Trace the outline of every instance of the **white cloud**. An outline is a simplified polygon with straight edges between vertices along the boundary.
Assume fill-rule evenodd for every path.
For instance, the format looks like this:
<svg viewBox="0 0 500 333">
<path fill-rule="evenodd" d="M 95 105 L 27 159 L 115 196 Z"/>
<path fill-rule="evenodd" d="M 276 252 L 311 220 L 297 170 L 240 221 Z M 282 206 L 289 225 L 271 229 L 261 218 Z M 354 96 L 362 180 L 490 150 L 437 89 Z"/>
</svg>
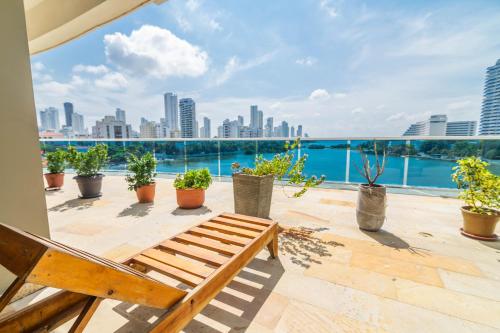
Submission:
<svg viewBox="0 0 500 333">
<path fill-rule="evenodd" d="M 300 65 L 307 66 L 312 66 L 317 63 L 317 59 L 313 57 L 307 56 L 309 57 L 301 58 L 297 59 L 295 62 Z"/>
<path fill-rule="evenodd" d="M 353 113 L 354 115 L 359 114 L 364 112 L 364 108 L 360 107 L 357 107 L 351 110 L 352 115 Z"/>
<path fill-rule="evenodd" d="M 402 112 L 398 112 L 400 113 L 393 114 L 386 118 L 387 121 L 395 121 L 399 120 L 406 119 L 406 114 Z"/>
<path fill-rule="evenodd" d="M 447 104 L 446 108 L 449 110 L 457 110 L 466 108 L 470 106 L 472 102 L 470 100 L 466 100 L 464 101 L 453 102 L 448 104 Z"/>
<path fill-rule="evenodd" d="M 41 71 L 45 69 L 45 67 L 43 63 L 39 62 L 34 62 L 36 63 L 32 63 L 31 68 L 32 66 L 32 70 Z"/>
<path fill-rule="evenodd" d="M 330 97 L 330 95 L 327 90 L 323 89 L 317 89 L 310 93 L 309 100 L 316 101 L 325 101 L 329 99 Z"/>
<path fill-rule="evenodd" d="M 108 89 L 113 90 L 119 90 L 124 88 L 128 86 L 128 81 L 123 74 L 116 72 L 111 72 L 113 73 L 108 73 L 104 75 L 104 76 L 100 78 L 95 80 L 95 85 L 100 88 Z"/>
<path fill-rule="evenodd" d="M 196 46 L 191 44 L 187 41 L 179 38 L 168 30 L 149 25 L 143 25 L 142 27 L 134 31 L 128 36 L 118 32 L 104 36 L 105 50 L 108 61 L 129 74 L 138 76 L 149 75 L 158 78 L 165 78 L 170 76 L 185 77 L 183 76 L 196 77 L 203 75 L 208 70 L 208 57 L 207 53 Z"/>
<path fill-rule="evenodd" d="M 208 25 L 211 29 L 213 31 L 218 31 L 222 30 L 222 27 L 220 23 L 214 19 L 213 18 L 208 21 Z"/>
<path fill-rule="evenodd" d="M 36 87 L 37 92 L 49 95 L 56 96 L 63 96 L 68 94 L 72 88 L 71 84 L 63 83 L 55 81 L 51 81 L 47 82 L 44 82 L 40 84 L 39 83 Z"/>
<path fill-rule="evenodd" d="M 104 65 L 96 65 L 98 66 L 88 65 L 78 64 L 73 67 L 73 71 L 76 72 L 83 72 L 91 74 L 104 74 L 109 72 L 109 69 Z"/>
<path fill-rule="evenodd" d="M 244 71 L 261 65 L 270 61 L 274 56 L 277 52 L 270 52 L 256 58 L 243 63 L 241 63 L 238 57 L 234 56 L 229 59 L 225 65 L 223 71 L 216 77 L 215 81 L 215 85 L 219 86 L 229 80 L 232 76 L 238 72 Z"/>
<path fill-rule="evenodd" d="M 347 94 L 346 93 L 338 92 L 339 93 L 334 93 L 333 96 L 333 98 L 338 99 L 342 99 L 347 97 Z"/>
<path fill-rule="evenodd" d="M 326 12 L 330 17 L 334 18 L 338 16 L 338 12 L 336 8 L 332 5 L 330 0 L 320 0 L 320 8 Z"/>
<path fill-rule="evenodd" d="M 380 110 L 385 109 L 386 105 L 385 104 L 381 104 L 375 107 L 377 108 L 375 109 Z"/>
<path fill-rule="evenodd" d="M 201 5 L 200 1 L 196 0 L 187 0 L 186 3 L 186 7 L 191 11 L 196 11 Z"/>
</svg>

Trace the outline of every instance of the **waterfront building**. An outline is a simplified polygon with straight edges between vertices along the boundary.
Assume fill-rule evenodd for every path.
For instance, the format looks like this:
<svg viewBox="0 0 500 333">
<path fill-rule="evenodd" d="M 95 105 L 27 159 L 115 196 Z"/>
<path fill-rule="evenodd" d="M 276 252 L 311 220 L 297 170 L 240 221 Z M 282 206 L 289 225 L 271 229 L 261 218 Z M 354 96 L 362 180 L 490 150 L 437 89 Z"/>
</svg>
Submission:
<svg viewBox="0 0 500 333">
<path fill-rule="evenodd" d="M 250 108 L 250 125 L 248 125 L 252 128 L 257 128 L 258 126 L 258 106 L 256 105 L 251 105 Z"/>
<path fill-rule="evenodd" d="M 144 121 L 146 122 L 141 122 L 140 129 L 140 137 L 143 138 L 157 138 L 161 137 L 162 133 L 162 131 L 161 124 L 157 123 L 154 121 Z"/>
<path fill-rule="evenodd" d="M 115 114 L 118 121 L 122 121 L 122 122 L 126 123 L 126 115 L 125 110 L 119 109 L 121 108 L 116 108 Z"/>
<path fill-rule="evenodd" d="M 479 135 L 500 135 L 500 59 L 498 59 L 495 65 L 487 68 L 484 90 L 482 109 L 480 118 Z"/>
<path fill-rule="evenodd" d="M 472 136 L 476 135 L 477 122 L 475 121 L 456 121 L 452 122 L 448 122 L 446 125 L 446 136 Z"/>
<path fill-rule="evenodd" d="M 44 131 L 56 131 L 60 129 L 60 126 L 58 109 L 54 107 L 49 107 L 44 110 L 40 111 L 40 115 L 41 129 Z"/>
<path fill-rule="evenodd" d="M 266 123 L 264 132 L 264 136 L 267 137 L 272 137 L 273 135 L 273 117 L 269 117 L 266 119 Z"/>
<path fill-rule="evenodd" d="M 72 126 L 73 131 L 76 135 L 80 135 L 87 134 L 85 128 L 83 115 L 73 112 L 72 115 Z"/>
<path fill-rule="evenodd" d="M 297 130 L 297 137 L 302 137 L 302 130 L 303 132 L 302 128 L 302 125 L 298 125 Z"/>
<path fill-rule="evenodd" d="M 244 124 L 244 117 L 240 115 L 238 117 L 238 122 L 240 126 L 243 126 Z"/>
<path fill-rule="evenodd" d="M 281 126 L 281 137 L 288 138 L 290 136 L 290 132 L 288 123 L 286 121 L 282 121 Z"/>
<path fill-rule="evenodd" d="M 240 126 L 238 120 L 230 121 L 229 119 L 225 119 L 223 122 L 222 127 L 222 132 L 220 137 L 227 138 L 236 138 L 240 137 L 240 128 L 243 126 Z"/>
<path fill-rule="evenodd" d="M 292 138 L 295 137 L 295 128 L 293 125 L 290 130 L 290 135 Z"/>
<path fill-rule="evenodd" d="M 429 119 L 424 121 L 418 122 L 410 125 L 410 127 L 404 132 L 403 136 L 445 136 L 446 132 L 447 116 L 442 114 L 440 115 L 431 115 Z"/>
<path fill-rule="evenodd" d="M 193 138 L 197 136 L 196 115 L 196 106 L 194 100 L 191 98 L 184 98 L 179 100 L 179 105 L 180 123 L 181 137 L 184 138 Z"/>
<path fill-rule="evenodd" d="M 179 129 L 179 111 L 178 107 L 179 107 L 177 95 L 170 92 L 164 93 L 164 102 L 165 124 L 167 128 L 169 128 L 168 132 L 170 133 Z"/>
<path fill-rule="evenodd" d="M 205 138 L 210 138 L 211 136 L 211 122 L 209 118 L 208 117 L 204 117 L 203 120 L 203 125 L 200 129 L 200 137 Z"/>
<path fill-rule="evenodd" d="M 111 139 L 118 138 L 130 138 L 132 134 L 131 126 L 122 121 L 117 120 L 115 116 L 106 116 L 100 121 L 96 121 L 96 125 L 92 127 L 92 136 L 95 138 L 106 138 Z"/>
<path fill-rule="evenodd" d="M 64 102 L 66 103 L 63 103 L 65 115 L 65 120 L 66 126 L 73 126 L 72 121 L 72 115 L 74 111 L 74 109 L 73 104 L 69 102 Z"/>
</svg>

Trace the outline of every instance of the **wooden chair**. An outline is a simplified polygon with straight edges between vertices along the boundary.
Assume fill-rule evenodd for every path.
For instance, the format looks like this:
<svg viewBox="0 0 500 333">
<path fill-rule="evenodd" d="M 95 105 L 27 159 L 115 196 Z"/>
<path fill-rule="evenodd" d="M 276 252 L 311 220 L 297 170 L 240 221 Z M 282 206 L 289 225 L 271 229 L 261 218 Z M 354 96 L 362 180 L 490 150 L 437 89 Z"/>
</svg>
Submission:
<svg viewBox="0 0 500 333">
<path fill-rule="evenodd" d="M 0 332 L 15 332 L 50 331 L 78 315 L 69 332 L 82 332 L 103 299 L 112 299 L 167 310 L 165 314 L 154 323 L 151 332 L 179 332 L 198 314 L 266 245 L 274 259 L 278 252 L 278 223 L 269 220 L 229 213 L 224 213 L 158 244 L 120 263 L 114 262 L 68 246 L 17 229 L 0 223 L 0 264 L 17 276 L 15 280 L 0 298 L 0 313 L 25 282 L 61 289 L 63 290 L 21 310 L 0 317 Z M 146 275 L 147 271 L 155 271 L 177 282 L 170 285 Z M 188 291 L 178 288 L 180 283 L 191 287 Z"/>
</svg>

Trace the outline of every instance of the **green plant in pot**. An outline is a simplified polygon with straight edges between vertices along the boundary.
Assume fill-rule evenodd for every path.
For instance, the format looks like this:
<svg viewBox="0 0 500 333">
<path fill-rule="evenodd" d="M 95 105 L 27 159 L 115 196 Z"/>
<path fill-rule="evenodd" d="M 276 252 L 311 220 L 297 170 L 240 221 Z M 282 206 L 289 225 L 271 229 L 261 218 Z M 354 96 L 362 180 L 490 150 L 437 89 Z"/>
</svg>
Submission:
<svg viewBox="0 0 500 333">
<path fill-rule="evenodd" d="M 207 168 L 197 169 L 189 170 L 184 174 L 178 174 L 174 182 L 174 186 L 176 190 L 177 203 L 179 207 L 185 209 L 192 209 L 201 207 L 205 200 L 205 190 L 209 187 L 212 182 L 211 174 Z"/>
<path fill-rule="evenodd" d="M 104 175 L 98 172 L 106 165 L 108 158 L 108 147 L 104 144 L 98 144 L 91 147 L 85 152 L 79 152 L 76 148 L 72 146 L 68 148 L 67 159 L 68 163 L 75 171 L 77 175 L 74 177 L 81 193 L 80 198 L 93 198 L 101 196 L 102 180 Z"/>
<path fill-rule="evenodd" d="M 459 197 L 464 200 L 466 205 L 461 208 L 463 219 L 463 224 L 462 233 L 467 236 L 474 238 L 486 240 L 496 240 L 495 229 L 497 223 L 500 217 L 500 177 L 490 172 L 487 168 L 489 164 L 476 157 L 470 157 L 457 161 L 457 165 L 453 169 L 452 180 L 456 183 L 458 188 L 462 190 Z"/>
<path fill-rule="evenodd" d="M 318 186 L 325 180 L 325 175 L 318 178 L 316 176 L 306 177 L 303 172 L 307 159 L 307 153 L 296 159 L 295 158 L 294 150 L 300 145 L 300 138 L 292 143 L 286 141 L 283 153 L 275 154 L 271 160 L 267 160 L 261 155 L 256 157 L 254 168 L 241 168 L 238 162 L 232 164 L 233 173 L 232 177 L 233 181 L 233 186 L 235 213 L 264 218 L 269 218 L 274 182 L 276 180 L 281 182 L 282 186 L 291 186 L 299 189 L 291 195 L 295 198 L 301 197 L 308 189 Z"/>
<path fill-rule="evenodd" d="M 355 162 L 354 165 L 357 170 L 366 181 L 358 186 L 358 194 L 356 208 L 356 219 L 360 229 L 368 231 L 379 231 L 385 222 L 386 212 L 386 187 L 375 183 L 384 172 L 386 163 L 386 153 L 384 148 L 381 160 L 379 157 L 376 143 L 374 143 L 373 149 L 375 165 L 371 164 L 367 153 L 363 151 L 362 147 L 359 148 L 360 154 L 362 161 L 362 167 L 359 167 Z"/>
<path fill-rule="evenodd" d="M 128 189 L 136 192 L 139 203 L 150 203 L 154 201 L 155 193 L 155 182 L 154 178 L 156 175 L 155 169 L 156 171 L 157 162 L 153 155 L 149 152 L 138 158 L 135 154 L 130 154 L 127 159 L 127 169 L 129 173 L 126 177 L 126 180 L 128 184 Z"/>
<path fill-rule="evenodd" d="M 64 182 L 64 173 L 66 165 L 66 152 L 58 148 L 55 152 L 49 152 L 46 154 L 47 168 L 48 172 L 44 174 L 47 184 L 49 189 L 59 189 L 63 186 Z"/>
</svg>

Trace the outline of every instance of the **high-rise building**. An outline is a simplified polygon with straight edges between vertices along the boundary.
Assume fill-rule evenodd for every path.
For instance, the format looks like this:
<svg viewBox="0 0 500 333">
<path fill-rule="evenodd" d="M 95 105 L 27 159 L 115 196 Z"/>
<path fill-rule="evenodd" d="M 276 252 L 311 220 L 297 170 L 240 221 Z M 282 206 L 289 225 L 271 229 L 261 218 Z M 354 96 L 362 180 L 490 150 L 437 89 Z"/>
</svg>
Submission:
<svg viewBox="0 0 500 333">
<path fill-rule="evenodd" d="M 456 121 L 452 122 L 448 122 L 446 125 L 446 136 L 474 136 L 476 133 L 477 122 L 475 121 Z"/>
<path fill-rule="evenodd" d="M 480 119 L 479 134 L 482 135 L 500 135 L 500 59 L 498 59 L 495 65 L 487 68 L 484 90 L 482 108 Z"/>
<path fill-rule="evenodd" d="M 268 117 L 266 120 L 266 124 L 264 132 L 264 136 L 267 137 L 272 137 L 273 135 L 273 117 Z"/>
<path fill-rule="evenodd" d="M 240 126 L 244 126 L 244 117 L 240 115 L 238 117 L 238 122 Z"/>
<path fill-rule="evenodd" d="M 263 111 L 259 110 L 257 114 L 258 116 L 257 123 L 258 127 L 257 127 L 261 132 L 263 129 Z"/>
<path fill-rule="evenodd" d="M 259 113 L 258 106 L 256 105 L 251 105 L 250 108 L 250 128 L 258 128 L 258 123 Z"/>
<path fill-rule="evenodd" d="M 194 100 L 190 98 L 184 98 L 179 100 L 179 106 L 180 122 L 181 132 L 181 138 L 193 138 L 197 136 L 196 115 L 196 108 Z"/>
<path fill-rule="evenodd" d="M 59 114 L 57 109 L 53 107 L 49 107 L 44 110 L 40 112 L 40 118 L 41 126 L 42 130 L 47 131 L 56 131 L 60 129 Z"/>
<path fill-rule="evenodd" d="M 297 130 L 297 137 L 302 137 L 302 125 L 298 125 Z"/>
<path fill-rule="evenodd" d="M 203 125 L 200 129 L 200 137 L 205 138 L 210 138 L 211 136 L 211 122 L 209 118 L 205 117 L 203 119 Z"/>
<path fill-rule="evenodd" d="M 236 138 L 240 137 L 240 130 L 241 126 L 240 126 L 238 121 L 237 120 L 231 121 L 229 119 L 225 119 L 223 122 L 222 127 L 222 132 L 220 137 L 225 138 Z"/>
<path fill-rule="evenodd" d="M 177 131 L 179 128 L 179 106 L 177 96 L 178 95 L 168 92 L 164 94 L 164 105 L 165 119 L 166 127 L 171 131 Z"/>
<path fill-rule="evenodd" d="M 117 120 L 115 116 L 106 116 L 100 121 L 96 121 L 96 125 L 92 127 L 92 136 L 96 138 L 111 138 L 109 139 L 118 138 L 130 138 L 132 135 L 132 131 L 131 126 L 122 121 Z"/>
<path fill-rule="evenodd" d="M 84 123 L 84 119 L 83 115 L 73 112 L 72 117 L 72 128 L 74 133 L 78 135 L 81 135 L 86 134 L 85 126 Z"/>
<path fill-rule="evenodd" d="M 125 110 L 119 109 L 121 108 L 116 108 L 116 113 L 115 111 L 116 118 L 118 121 L 122 121 L 122 122 L 126 123 L 126 115 Z"/>
<path fill-rule="evenodd" d="M 281 125 L 281 129 L 282 133 L 281 137 L 288 138 L 290 136 L 290 132 L 288 123 L 286 121 L 282 121 Z"/>
<path fill-rule="evenodd" d="M 445 136 L 446 132 L 447 116 L 445 115 L 431 115 L 429 119 L 424 121 L 418 122 L 413 124 L 404 132 L 403 136 Z"/>
<path fill-rule="evenodd" d="M 162 136 L 161 124 L 157 123 L 154 121 L 144 121 L 146 122 L 141 122 L 140 129 L 140 137 L 143 138 L 158 138 Z"/>
<path fill-rule="evenodd" d="M 72 115 L 74 111 L 74 109 L 73 104 L 69 102 L 64 102 L 66 103 L 63 103 L 65 115 L 65 118 L 66 126 L 73 126 L 72 121 Z"/>
<path fill-rule="evenodd" d="M 295 128 L 293 125 L 290 130 L 290 135 L 292 138 L 295 137 Z"/>
</svg>

